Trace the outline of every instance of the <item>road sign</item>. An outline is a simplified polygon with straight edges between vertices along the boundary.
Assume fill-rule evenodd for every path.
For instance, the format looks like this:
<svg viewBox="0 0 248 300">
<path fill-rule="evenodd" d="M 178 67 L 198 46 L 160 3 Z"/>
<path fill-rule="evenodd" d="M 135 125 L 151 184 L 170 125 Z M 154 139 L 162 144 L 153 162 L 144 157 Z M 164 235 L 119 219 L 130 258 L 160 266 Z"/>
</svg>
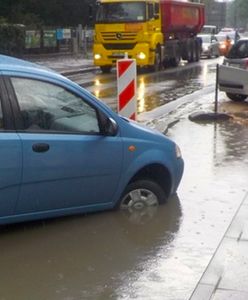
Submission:
<svg viewBox="0 0 248 300">
<path fill-rule="evenodd" d="M 118 101 L 118 113 L 121 115 L 130 119 L 136 120 L 137 111 L 136 96 L 136 79 L 137 75 L 136 66 L 136 61 L 133 59 L 124 58 L 124 59 L 117 60 L 117 79 Z"/>
</svg>

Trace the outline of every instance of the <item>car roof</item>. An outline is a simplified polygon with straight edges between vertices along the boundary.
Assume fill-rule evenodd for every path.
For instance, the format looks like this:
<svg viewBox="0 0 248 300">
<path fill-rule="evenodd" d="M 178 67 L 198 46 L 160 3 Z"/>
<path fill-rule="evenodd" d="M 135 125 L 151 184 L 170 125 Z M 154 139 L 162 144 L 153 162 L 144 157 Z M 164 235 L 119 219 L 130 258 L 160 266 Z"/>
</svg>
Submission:
<svg viewBox="0 0 248 300">
<path fill-rule="evenodd" d="M 196 35 L 199 37 L 204 37 L 202 38 L 210 37 L 208 38 L 215 37 L 215 34 L 207 34 L 201 33 Z"/>
</svg>

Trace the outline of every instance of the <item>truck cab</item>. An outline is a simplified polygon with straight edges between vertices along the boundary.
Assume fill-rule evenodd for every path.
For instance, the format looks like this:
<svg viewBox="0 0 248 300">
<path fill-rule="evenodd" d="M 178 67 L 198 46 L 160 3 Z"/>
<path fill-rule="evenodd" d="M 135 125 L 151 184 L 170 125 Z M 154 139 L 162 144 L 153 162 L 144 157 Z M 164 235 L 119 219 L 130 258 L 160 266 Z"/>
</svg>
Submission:
<svg viewBox="0 0 248 300">
<path fill-rule="evenodd" d="M 155 71 L 159 70 L 162 66 L 177 66 L 181 59 L 191 62 L 198 61 L 200 54 L 200 45 L 197 39 L 197 35 L 200 31 L 204 23 L 204 5 L 187 1 L 169 0 L 99 0 L 97 3 L 97 10 L 95 26 L 95 34 L 93 51 L 94 57 L 94 64 L 100 67 L 103 72 L 109 72 L 113 66 L 115 66 L 117 60 L 125 57 L 126 52 L 129 58 L 135 59 L 138 67 L 149 67 Z"/>
<path fill-rule="evenodd" d="M 126 52 L 128 53 L 128 57 L 136 60 L 138 66 L 154 65 L 155 59 L 156 45 L 163 43 L 163 36 L 161 32 L 161 18 L 159 2 L 156 0 L 149 1 L 145 0 L 140 0 L 132 1 L 102 0 L 97 2 L 97 9 L 95 29 L 95 35 L 93 52 L 94 54 L 94 64 L 100 67 L 103 72 L 109 72 L 111 67 L 115 66 L 117 60 L 124 57 Z"/>
</svg>

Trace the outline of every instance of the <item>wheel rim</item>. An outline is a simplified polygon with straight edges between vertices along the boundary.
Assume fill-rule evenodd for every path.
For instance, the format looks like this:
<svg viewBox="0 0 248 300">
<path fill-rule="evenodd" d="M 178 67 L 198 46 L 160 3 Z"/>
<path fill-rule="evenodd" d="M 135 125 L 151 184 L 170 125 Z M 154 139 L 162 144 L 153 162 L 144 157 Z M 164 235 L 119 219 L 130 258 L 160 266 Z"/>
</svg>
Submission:
<svg viewBox="0 0 248 300">
<path fill-rule="evenodd" d="M 157 197 L 152 191 L 145 189 L 138 189 L 130 191 L 128 194 L 125 195 L 121 202 L 120 208 L 124 210 L 135 211 L 140 211 L 149 207 L 155 207 L 159 205 L 159 202 Z"/>
<path fill-rule="evenodd" d="M 156 214 L 158 209 L 159 202 L 157 197 L 154 193 L 149 190 L 145 189 L 137 189 L 131 191 L 125 195 L 121 202 L 120 207 L 120 208 L 131 223 L 138 224 L 140 225 L 148 222 L 152 220 Z"/>
</svg>

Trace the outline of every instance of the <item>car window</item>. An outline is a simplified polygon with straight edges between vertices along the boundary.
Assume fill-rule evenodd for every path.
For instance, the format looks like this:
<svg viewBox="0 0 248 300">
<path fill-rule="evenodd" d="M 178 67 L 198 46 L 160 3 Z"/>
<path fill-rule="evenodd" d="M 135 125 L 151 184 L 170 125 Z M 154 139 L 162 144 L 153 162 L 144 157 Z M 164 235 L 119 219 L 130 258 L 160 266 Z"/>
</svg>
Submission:
<svg viewBox="0 0 248 300">
<path fill-rule="evenodd" d="M 53 131 L 63 132 L 93 134 L 97 134 L 100 132 L 96 110 L 92 107 L 80 97 L 68 91 L 62 87 L 42 81 L 15 77 L 10 79 L 14 88 L 24 125 L 24 129 L 28 131 L 46 131 L 55 132 Z"/>
</svg>

